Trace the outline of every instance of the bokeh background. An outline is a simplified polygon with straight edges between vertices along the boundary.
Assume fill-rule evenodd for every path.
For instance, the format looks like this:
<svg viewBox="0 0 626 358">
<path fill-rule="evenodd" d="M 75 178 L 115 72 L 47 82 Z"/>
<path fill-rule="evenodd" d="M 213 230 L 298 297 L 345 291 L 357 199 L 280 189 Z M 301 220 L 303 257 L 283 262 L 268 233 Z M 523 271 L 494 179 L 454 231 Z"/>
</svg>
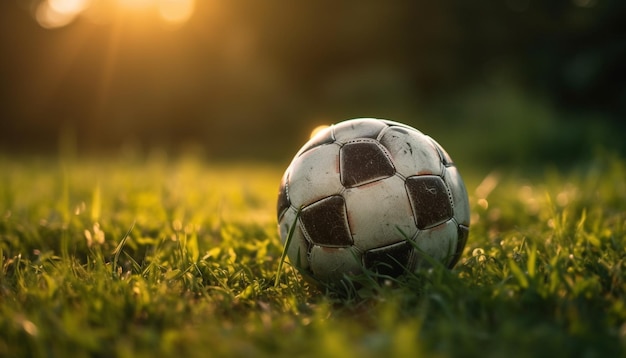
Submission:
<svg viewBox="0 0 626 358">
<path fill-rule="evenodd" d="M 537 161 L 566 165 L 593 158 L 599 152 L 625 153 L 626 79 L 626 0 L 548 0 L 401 1 L 175 0 L 1 0 L 0 9 L 0 152 L 11 154 L 55 153 L 69 141 L 78 154 L 144 153 L 157 148 L 171 154 L 193 151 L 215 160 L 235 159 L 288 161 L 316 126 L 356 117 L 379 117 L 405 122 L 435 137 L 456 160 L 488 166 L 532 164 Z"/>
</svg>

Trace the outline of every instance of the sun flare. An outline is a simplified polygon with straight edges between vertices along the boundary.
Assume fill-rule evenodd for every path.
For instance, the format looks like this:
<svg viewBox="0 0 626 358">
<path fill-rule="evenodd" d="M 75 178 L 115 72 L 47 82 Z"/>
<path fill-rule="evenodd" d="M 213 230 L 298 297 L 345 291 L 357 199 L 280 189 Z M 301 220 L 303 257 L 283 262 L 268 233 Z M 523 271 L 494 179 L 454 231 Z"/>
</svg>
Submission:
<svg viewBox="0 0 626 358">
<path fill-rule="evenodd" d="M 91 0 L 47 0 L 50 9 L 63 14 L 77 14 L 83 11 L 90 4 Z"/>
<path fill-rule="evenodd" d="M 87 14 L 86 18 L 91 19 L 96 18 L 101 19 L 103 14 L 94 14 L 94 12 L 103 12 L 105 8 L 110 16 L 112 8 L 116 14 L 130 13 L 134 16 L 139 16 L 148 18 L 155 17 L 168 24 L 179 25 L 188 21 L 194 13 L 196 5 L 196 0 L 41 0 L 36 8 L 34 16 L 39 25 L 44 28 L 50 29 L 63 27 L 73 23 L 80 15 Z"/>
<path fill-rule="evenodd" d="M 319 125 L 314 128 L 313 129 L 310 134 L 310 138 L 312 138 L 322 131 L 328 128 L 330 126 L 328 125 Z"/>
<path fill-rule="evenodd" d="M 46 1 L 39 4 L 36 9 L 34 15 L 36 20 L 41 27 L 48 29 L 59 28 L 67 25 L 74 21 L 77 13 L 65 11 L 68 8 L 59 7 L 63 10 L 59 12 L 58 7 L 53 7 L 51 3 Z"/>
<path fill-rule="evenodd" d="M 194 11 L 195 4 L 195 0 L 161 0 L 158 4 L 158 9 L 162 19 L 168 22 L 173 24 L 186 22 L 192 15 Z"/>
<path fill-rule="evenodd" d="M 118 4 L 122 7 L 127 8 L 125 9 L 139 10 L 143 10 L 148 8 L 154 5 L 155 1 L 153 0 L 117 0 Z"/>
</svg>

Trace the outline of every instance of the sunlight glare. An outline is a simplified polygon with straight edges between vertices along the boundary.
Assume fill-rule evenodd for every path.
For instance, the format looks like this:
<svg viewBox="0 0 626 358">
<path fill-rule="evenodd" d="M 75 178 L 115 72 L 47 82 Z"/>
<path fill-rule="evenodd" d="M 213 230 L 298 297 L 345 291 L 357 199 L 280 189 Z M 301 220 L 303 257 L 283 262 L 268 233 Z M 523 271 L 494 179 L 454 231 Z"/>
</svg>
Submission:
<svg viewBox="0 0 626 358">
<path fill-rule="evenodd" d="M 162 19 L 169 23 L 176 24 L 185 22 L 190 18 L 194 11 L 195 5 L 195 0 L 160 0 L 158 5 L 158 9 Z"/>
<path fill-rule="evenodd" d="M 57 28 L 65 26 L 71 23 L 76 17 L 77 13 L 60 12 L 55 9 L 51 5 L 48 1 L 44 1 L 39 4 L 36 10 L 35 14 L 35 18 L 39 25 L 44 28 L 49 29 Z"/>
<path fill-rule="evenodd" d="M 149 7 L 154 5 L 154 0 L 118 0 L 118 4 L 128 9 L 137 10 L 142 10 Z"/>
<path fill-rule="evenodd" d="M 90 4 L 91 0 L 48 0 L 49 7 L 53 10 L 58 13 L 65 14 L 77 14 L 81 12 L 87 8 Z"/>
<path fill-rule="evenodd" d="M 73 22 L 79 15 L 83 15 L 96 23 L 105 23 L 117 12 L 141 16 L 147 15 L 147 19 L 157 15 L 163 22 L 174 25 L 181 24 L 189 20 L 195 11 L 196 0 L 109 0 L 105 1 L 97 0 L 41 0 L 35 10 L 34 17 L 41 27 L 51 29 L 65 26 Z"/>
<path fill-rule="evenodd" d="M 330 127 L 327 125 L 320 125 L 316 127 L 311 131 L 310 138 L 312 138 L 322 131 Z"/>
<path fill-rule="evenodd" d="M 92 23 L 95 24 L 105 24 L 109 23 L 114 19 L 120 4 L 117 4 L 112 1 L 104 1 L 96 0 L 91 2 L 89 6 L 80 14 Z"/>
</svg>

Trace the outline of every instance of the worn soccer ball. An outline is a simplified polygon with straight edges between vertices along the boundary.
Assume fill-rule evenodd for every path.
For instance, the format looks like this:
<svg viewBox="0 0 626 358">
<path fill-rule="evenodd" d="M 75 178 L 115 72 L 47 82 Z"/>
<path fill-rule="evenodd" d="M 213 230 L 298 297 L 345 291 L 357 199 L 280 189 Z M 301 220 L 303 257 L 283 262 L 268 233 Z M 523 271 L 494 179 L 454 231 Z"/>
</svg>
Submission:
<svg viewBox="0 0 626 358">
<path fill-rule="evenodd" d="M 367 271 L 395 277 L 439 261 L 450 269 L 458 262 L 468 238 L 470 213 L 467 193 L 463 180 L 449 155 L 435 140 L 412 127 L 392 121 L 368 118 L 349 120 L 333 125 L 316 134 L 299 150 L 286 170 L 280 184 L 277 207 L 279 232 L 284 245 L 288 238 L 287 253 L 289 260 L 303 275 L 321 283 L 334 284 Z"/>
</svg>

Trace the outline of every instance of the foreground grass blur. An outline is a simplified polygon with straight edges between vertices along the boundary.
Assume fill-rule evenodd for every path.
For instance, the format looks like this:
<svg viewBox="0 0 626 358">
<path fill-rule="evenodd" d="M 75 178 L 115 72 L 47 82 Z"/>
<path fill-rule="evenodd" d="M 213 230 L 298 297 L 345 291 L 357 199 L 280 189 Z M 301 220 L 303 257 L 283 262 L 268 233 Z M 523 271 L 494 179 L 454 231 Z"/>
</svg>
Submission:
<svg viewBox="0 0 626 358">
<path fill-rule="evenodd" d="M 276 231 L 275 204 L 277 185 L 283 168 L 257 164 L 215 165 L 188 157 L 169 161 L 158 156 L 145 160 L 49 160 L 0 158 L 0 356 L 108 356 L 131 357 L 182 356 L 412 356 L 422 355 L 495 357 L 623 356 L 626 349 L 626 161 L 608 157 L 566 173 L 555 170 L 529 176 L 505 170 L 482 174 L 464 170 L 473 214 L 470 238 L 462 260 L 452 272 L 437 267 L 397 280 L 374 283 L 346 296 L 320 292 L 301 281 L 295 270 L 285 264 L 278 286 L 273 284 L 282 250 Z"/>
</svg>

